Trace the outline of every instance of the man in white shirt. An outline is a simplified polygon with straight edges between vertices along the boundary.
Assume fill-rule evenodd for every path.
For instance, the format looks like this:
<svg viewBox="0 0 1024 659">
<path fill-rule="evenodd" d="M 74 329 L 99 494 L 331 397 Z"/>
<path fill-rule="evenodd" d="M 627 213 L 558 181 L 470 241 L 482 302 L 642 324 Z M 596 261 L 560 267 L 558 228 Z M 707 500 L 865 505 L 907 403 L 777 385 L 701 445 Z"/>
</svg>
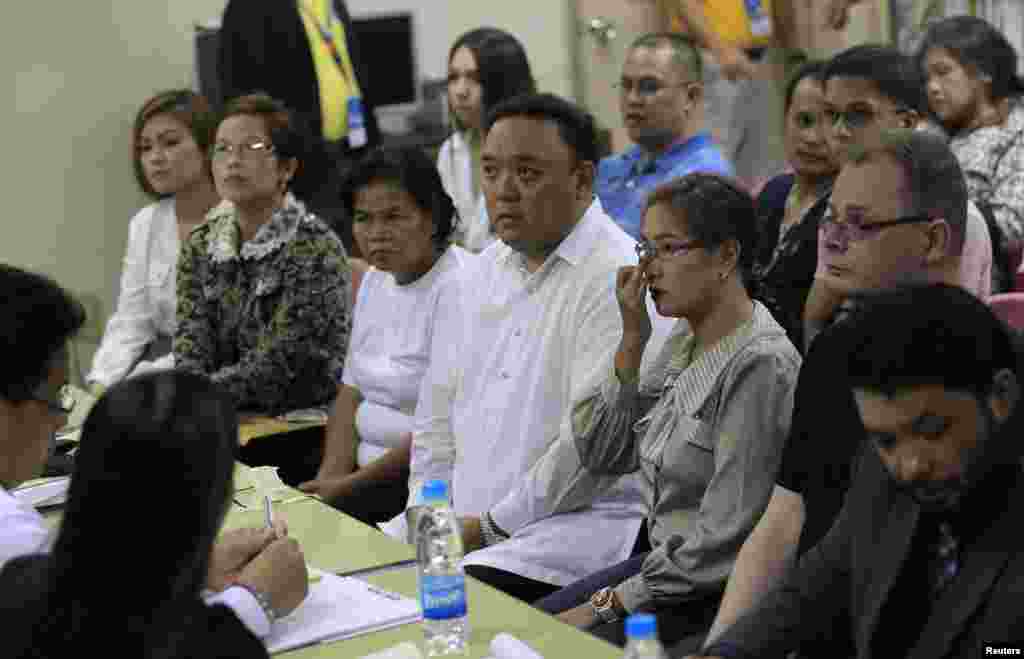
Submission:
<svg viewBox="0 0 1024 659">
<path fill-rule="evenodd" d="M 604 211 L 592 193 L 597 150 L 593 119 L 568 102 L 551 95 L 527 95 L 506 101 L 490 112 L 481 157 L 481 180 L 489 216 L 498 239 L 469 268 L 463 293 L 443 315 L 449 340 L 433 355 L 417 407 L 410 481 L 411 502 L 428 478 L 451 480 L 455 512 L 463 518 L 467 573 L 518 598 L 531 602 L 581 577 L 630 557 L 645 512 L 637 483 L 630 477 L 588 508 L 526 524 L 506 539 L 500 521 L 485 514 L 526 479 L 543 491 L 544 473 L 533 473 L 535 465 L 557 439 L 573 400 L 598 382 L 619 341 L 621 322 L 615 299 L 615 274 L 619 266 L 636 262 L 635 244 Z M 667 325 L 661 322 L 656 330 L 663 341 Z"/>
<path fill-rule="evenodd" d="M 51 279 L 0 263 L 0 299 L 4 300 L 4 315 L 0 324 L 0 362 L 4 364 L 0 377 L 0 567 L 17 556 L 48 552 L 51 544 L 50 533 L 42 516 L 31 506 L 22 503 L 8 492 L 42 473 L 54 433 L 65 424 L 70 407 L 62 400 L 61 391 L 66 383 L 66 345 L 85 323 L 84 309 Z M 250 571 L 249 566 L 285 529 L 271 530 L 243 529 L 225 534 L 214 548 L 208 582 L 217 593 L 207 599 L 208 604 L 226 604 L 252 632 L 261 637 L 269 635 L 274 610 L 279 602 L 293 600 L 292 592 L 305 584 L 293 584 L 287 575 L 296 573 L 281 561 L 304 561 L 300 552 L 274 552 L 270 557 L 276 569 L 267 569 L 267 558 Z M 264 594 L 270 609 L 265 609 L 252 591 Z M 246 585 L 226 587 L 230 580 Z"/>
</svg>

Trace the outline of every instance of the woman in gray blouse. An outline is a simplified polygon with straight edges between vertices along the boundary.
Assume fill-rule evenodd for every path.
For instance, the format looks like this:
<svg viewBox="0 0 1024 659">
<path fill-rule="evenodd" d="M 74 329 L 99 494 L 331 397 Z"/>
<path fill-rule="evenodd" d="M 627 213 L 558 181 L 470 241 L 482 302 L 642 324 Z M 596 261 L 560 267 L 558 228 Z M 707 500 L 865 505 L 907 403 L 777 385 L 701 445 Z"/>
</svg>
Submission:
<svg viewBox="0 0 1024 659">
<path fill-rule="evenodd" d="M 629 612 L 652 611 L 658 615 L 660 635 L 667 644 L 708 629 L 739 548 L 768 503 L 789 425 L 800 357 L 781 327 L 761 303 L 753 300 L 749 291 L 757 228 L 754 206 L 749 196 L 732 182 L 716 175 L 695 173 L 665 184 L 650 195 L 643 223 L 639 266 L 620 269 L 616 291 L 623 320 L 623 337 L 606 380 L 575 405 L 571 415 L 572 436 L 582 468 L 575 478 L 567 478 L 552 504 L 553 511 L 571 510 L 596 490 L 613 486 L 619 476 L 638 472 L 648 504 L 647 529 L 652 550 L 569 586 L 536 604 L 579 628 L 600 628 L 599 635 L 621 643 L 621 621 Z M 640 373 L 641 356 L 652 331 L 645 301 L 649 292 L 660 314 L 681 319 L 656 360 Z"/>
</svg>

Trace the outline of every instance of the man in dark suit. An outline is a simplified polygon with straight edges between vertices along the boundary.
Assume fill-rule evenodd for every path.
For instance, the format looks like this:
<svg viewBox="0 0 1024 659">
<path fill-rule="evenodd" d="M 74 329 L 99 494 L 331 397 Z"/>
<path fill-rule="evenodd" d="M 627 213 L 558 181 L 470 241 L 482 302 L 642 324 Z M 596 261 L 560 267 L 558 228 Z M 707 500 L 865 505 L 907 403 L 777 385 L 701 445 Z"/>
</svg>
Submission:
<svg viewBox="0 0 1024 659">
<path fill-rule="evenodd" d="M 379 131 L 373 108 L 367 101 L 368 84 L 349 13 L 344 0 L 228 0 L 219 33 L 218 72 L 225 101 L 260 90 L 281 101 L 307 126 L 314 140 L 313 153 L 303 159 L 306 171 L 298 176 L 293 191 L 336 229 L 349 251 L 353 249 L 350 220 L 342 216 L 338 187 L 340 176 L 351 162 L 379 141 Z"/>
<path fill-rule="evenodd" d="M 836 328 L 846 349 L 848 378 L 867 437 L 842 512 L 824 540 L 807 553 L 785 586 L 773 592 L 751 613 L 741 618 L 705 651 L 707 655 L 737 659 L 782 656 L 806 638 L 848 634 L 854 641 L 857 658 L 950 659 L 999 655 L 991 651 L 1024 647 L 1024 488 L 1021 387 L 1024 382 L 1024 366 L 1009 330 L 977 298 L 957 287 L 933 283 L 854 296 L 851 314 Z"/>
</svg>

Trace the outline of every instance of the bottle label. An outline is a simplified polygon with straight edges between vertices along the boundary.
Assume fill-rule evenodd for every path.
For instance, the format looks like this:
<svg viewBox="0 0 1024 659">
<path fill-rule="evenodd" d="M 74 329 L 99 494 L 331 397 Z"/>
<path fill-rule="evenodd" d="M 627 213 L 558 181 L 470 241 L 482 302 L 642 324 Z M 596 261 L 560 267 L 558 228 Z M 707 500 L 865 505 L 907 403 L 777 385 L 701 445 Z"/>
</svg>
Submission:
<svg viewBox="0 0 1024 659">
<path fill-rule="evenodd" d="M 438 620 L 457 618 L 465 616 L 467 611 L 465 589 L 465 578 L 461 575 L 446 575 L 442 576 L 428 575 L 420 575 L 420 584 L 421 605 L 424 618 Z"/>
</svg>

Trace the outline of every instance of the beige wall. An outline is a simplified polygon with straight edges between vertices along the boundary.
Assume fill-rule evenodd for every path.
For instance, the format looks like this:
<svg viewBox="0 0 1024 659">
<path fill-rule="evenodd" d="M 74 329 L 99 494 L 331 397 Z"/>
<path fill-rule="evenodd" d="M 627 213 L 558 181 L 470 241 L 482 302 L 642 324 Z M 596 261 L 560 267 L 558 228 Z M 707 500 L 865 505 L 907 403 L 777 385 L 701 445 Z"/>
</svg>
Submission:
<svg viewBox="0 0 1024 659">
<path fill-rule="evenodd" d="M 4 122 L 0 122 L 0 151 L 4 157 L 5 208 L 0 260 L 48 273 L 86 302 L 91 321 L 79 341 L 81 361 L 85 369 L 114 304 L 129 219 L 146 201 L 134 184 L 129 155 L 130 124 L 137 106 L 155 90 L 193 84 L 192 25 L 219 16 L 226 0 L 90 0 L 86 2 L 3 2 L 0 14 L 0 66 L 10 94 Z M 572 88 L 571 58 L 566 45 L 569 3 L 528 0 L 519 3 L 472 0 L 449 0 L 438 30 L 446 30 L 445 45 L 466 29 L 486 24 L 504 27 L 524 41 L 541 88 L 570 96 Z M 442 50 L 434 36 L 430 52 Z"/>
<path fill-rule="evenodd" d="M 79 343 L 83 362 L 87 363 L 114 302 L 129 218 L 146 201 L 134 184 L 129 155 L 130 125 L 136 108 L 150 93 L 162 88 L 192 84 L 191 24 L 219 14 L 225 0 L 175 0 L 162 3 L 155 0 L 90 0 L 86 2 L 4 2 L 0 14 L 0 79 L 8 81 L 9 104 L 0 127 L 0 149 L 4 161 L 5 205 L 0 260 L 48 273 L 83 299 L 90 313 L 90 322 Z"/>
</svg>

